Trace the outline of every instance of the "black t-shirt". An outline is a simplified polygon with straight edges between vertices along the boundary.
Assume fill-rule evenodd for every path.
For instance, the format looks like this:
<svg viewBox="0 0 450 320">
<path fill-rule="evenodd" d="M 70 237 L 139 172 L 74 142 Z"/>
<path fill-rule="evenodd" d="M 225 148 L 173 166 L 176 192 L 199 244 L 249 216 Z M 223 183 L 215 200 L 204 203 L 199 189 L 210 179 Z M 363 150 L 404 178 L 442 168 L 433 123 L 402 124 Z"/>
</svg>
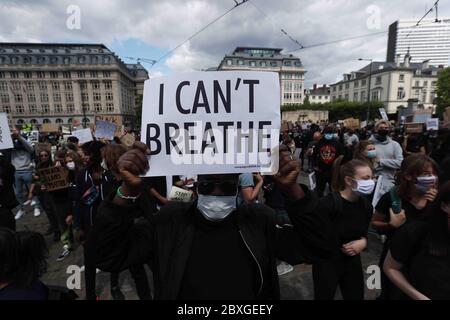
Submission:
<svg viewBox="0 0 450 320">
<path fill-rule="evenodd" d="M 313 155 L 317 162 L 318 167 L 322 171 L 328 172 L 332 170 L 332 166 L 334 162 L 339 156 L 344 154 L 343 147 L 341 143 L 335 140 L 329 140 L 321 139 L 317 144 L 314 149 Z"/>
<path fill-rule="evenodd" d="M 331 224 L 332 239 L 334 239 L 336 252 L 340 252 L 342 245 L 352 241 L 367 237 L 368 230 L 372 215 L 373 209 L 369 202 L 364 203 L 363 201 L 368 201 L 360 198 L 355 202 L 351 202 L 343 198 L 336 193 L 335 195 L 331 194 L 321 199 L 321 203 L 316 211 L 328 214 Z M 339 197 L 341 200 L 336 201 L 334 197 Z"/>
<path fill-rule="evenodd" d="M 27 288 L 22 287 L 12 284 L 9 285 L 0 290 L 0 301 L 3 300 L 48 300 L 48 289 L 42 282 L 38 281 L 34 283 L 34 284 Z"/>
<path fill-rule="evenodd" d="M 207 220 L 200 212 L 196 210 L 195 223 L 196 229 L 189 258 L 186 266 L 180 291 L 179 299 L 187 300 L 222 300 L 229 299 L 250 300 L 256 298 L 257 272 L 257 265 L 243 241 L 237 227 L 235 211 L 223 221 L 215 222 Z"/>
<path fill-rule="evenodd" d="M 402 208 L 405 212 L 406 220 L 407 223 L 414 221 L 422 220 L 426 211 L 428 209 L 429 203 L 422 209 L 418 209 L 412 204 L 409 201 L 402 199 Z M 376 206 L 376 210 L 384 216 L 384 222 L 388 223 L 390 220 L 390 214 L 389 210 L 392 202 L 390 192 L 388 192 L 382 196 Z M 391 230 L 387 232 L 386 231 L 386 235 L 389 239 L 395 232 L 395 230 Z"/>
<path fill-rule="evenodd" d="M 427 225 L 421 221 L 416 221 L 410 223 L 399 229 L 390 241 L 390 248 L 392 257 L 396 260 L 404 265 L 404 269 L 408 270 L 406 276 L 412 285 L 420 292 L 432 300 L 450 299 L 450 252 L 443 256 L 437 256 L 429 254 L 429 248 L 427 238 Z M 450 237 L 447 247 L 450 248 Z"/>
</svg>

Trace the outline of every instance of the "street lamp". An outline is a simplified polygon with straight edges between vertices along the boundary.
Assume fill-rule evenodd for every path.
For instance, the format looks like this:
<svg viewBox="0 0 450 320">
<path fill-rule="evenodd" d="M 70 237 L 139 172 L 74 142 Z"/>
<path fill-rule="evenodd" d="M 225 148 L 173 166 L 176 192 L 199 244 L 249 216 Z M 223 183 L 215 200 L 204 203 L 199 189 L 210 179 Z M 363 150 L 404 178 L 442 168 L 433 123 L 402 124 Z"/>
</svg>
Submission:
<svg viewBox="0 0 450 320">
<path fill-rule="evenodd" d="M 366 59 L 360 58 L 357 60 L 362 61 L 370 61 L 369 73 L 367 97 L 367 105 L 368 103 L 367 110 L 367 116 L 366 120 L 368 124 L 369 121 L 370 113 L 370 99 L 371 81 L 372 71 L 373 59 Z"/>
</svg>

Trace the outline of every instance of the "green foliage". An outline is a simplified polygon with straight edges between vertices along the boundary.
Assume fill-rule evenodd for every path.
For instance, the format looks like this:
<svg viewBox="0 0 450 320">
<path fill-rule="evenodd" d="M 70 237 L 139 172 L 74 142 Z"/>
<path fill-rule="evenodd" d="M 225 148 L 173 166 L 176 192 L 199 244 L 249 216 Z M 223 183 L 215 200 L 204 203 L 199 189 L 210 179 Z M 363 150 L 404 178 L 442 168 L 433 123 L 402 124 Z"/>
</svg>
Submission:
<svg viewBox="0 0 450 320">
<path fill-rule="evenodd" d="M 439 74 L 436 91 L 437 97 L 435 100 L 435 102 L 437 106 L 436 112 L 441 118 L 443 112 L 445 108 L 450 106 L 450 68 L 446 68 L 441 72 Z"/>
<path fill-rule="evenodd" d="M 357 118 L 361 120 L 366 120 L 367 115 L 368 103 L 366 102 L 352 102 L 339 100 L 322 104 L 317 104 L 289 105 L 281 107 L 281 111 L 315 110 L 322 111 L 329 111 L 329 120 L 333 122 L 338 120 L 342 120 L 348 118 Z M 370 102 L 370 119 L 380 118 L 379 114 L 378 109 L 383 107 L 383 102 Z"/>
</svg>

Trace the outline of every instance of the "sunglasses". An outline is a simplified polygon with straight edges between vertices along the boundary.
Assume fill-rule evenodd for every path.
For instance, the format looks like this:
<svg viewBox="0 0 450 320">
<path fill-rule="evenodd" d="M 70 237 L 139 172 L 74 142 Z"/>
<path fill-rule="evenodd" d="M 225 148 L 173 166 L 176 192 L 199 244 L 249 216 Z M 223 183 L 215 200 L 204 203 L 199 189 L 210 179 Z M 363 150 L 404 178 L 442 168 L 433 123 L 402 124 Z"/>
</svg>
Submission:
<svg viewBox="0 0 450 320">
<path fill-rule="evenodd" d="M 212 193 L 216 188 L 218 188 L 222 191 L 228 195 L 235 195 L 237 191 L 237 182 L 235 181 L 228 181 L 224 180 L 226 181 L 208 181 L 198 182 L 196 183 L 197 189 L 199 194 L 208 195 Z"/>
</svg>

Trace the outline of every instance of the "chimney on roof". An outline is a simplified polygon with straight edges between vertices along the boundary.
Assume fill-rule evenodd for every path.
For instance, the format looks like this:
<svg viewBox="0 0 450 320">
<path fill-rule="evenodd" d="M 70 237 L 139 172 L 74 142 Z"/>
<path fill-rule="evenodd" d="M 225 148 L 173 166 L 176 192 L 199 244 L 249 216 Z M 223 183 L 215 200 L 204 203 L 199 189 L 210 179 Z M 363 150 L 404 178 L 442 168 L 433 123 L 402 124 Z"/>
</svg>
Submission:
<svg viewBox="0 0 450 320">
<path fill-rule="evenodd" d="M 323 84 L 323 88 L 326 88 L 328 86 L 325 84 Z"/>
<path fill-rule="evenodd" d="M 317 88 L 317 84 L 314 84 L 313 86 L 313 90 L 316 90 Z"/>
<path fill-rule="evenodd" d="M 403 66 L 408 68 L 409 67 L 410 67 L 411 58 L 410 53 L 409 47 L 408 50 L 404 58 L 404 61 Z"/>
<path fill-rule="evenodd" d="M 429 60 L 424 60 L 422 63 L 422 69 L 427 69 L 429 68 L 429 64 L 430 60 L 428 59 Z"/>
<path fill-rule="evenodd" d="M 395 58 L 395 63 L 396 67 L 400 67 L 401 65 L 401 60 L 400 62 L 401 55 L 399 54 L 397 54 Z"/>
</svg>

